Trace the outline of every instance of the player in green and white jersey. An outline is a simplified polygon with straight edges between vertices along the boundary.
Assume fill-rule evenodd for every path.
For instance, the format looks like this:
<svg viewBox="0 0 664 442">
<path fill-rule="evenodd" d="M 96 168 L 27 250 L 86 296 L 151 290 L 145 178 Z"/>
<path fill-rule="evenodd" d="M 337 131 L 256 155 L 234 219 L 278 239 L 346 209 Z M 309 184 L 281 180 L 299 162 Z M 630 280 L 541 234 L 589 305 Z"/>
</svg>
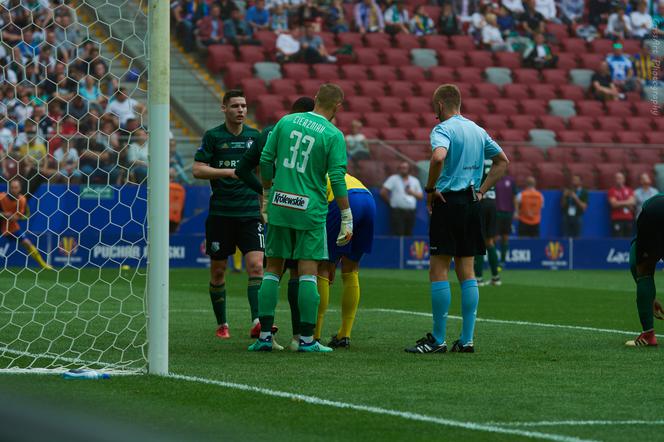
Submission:
<svg viewBox="0 0 664 442">
<path fill-rule="evenodd" d="M 494 186 L 487 190 L 481 201 L 482 221 L 482 226 L 488 258 L 489 265 L 492 277 L 490 282 L 483 279 L 484 255 L 479 255 L 475 257 L 475 273 L 479 286 L 494 285 L 498 286 L 501 285 L 501 279 L 499 275 L 499 262 L 495 242 L 497 222 L 496 192 Z M 482 183 L 486 180 L 493 163 L 492 159 L 485 159 L 483 167 L 483 172 Z"/>
<path fill-rule="evenodd" d="M 298 260 L 299 279 L 298 302 L 300 313 L 300 339 L 299 352 L 328 352 L 333 350 L 322 345 L 313 339 L 319 301 L 316 278 L 318 262 L 328 259 L 326 231 L 326 221 L 328 208 L 327 193 L 327 176 L 343 216 L 337 244 L 346 245 L 352 237 L 352 216 L 348 200 L 345 176 L 347 161 L 344 135 L 331 122 L 343 101 L 343 90 L 334 84 L 323 84 L 315 97 L 315 107 L 313 112 L 290 114 L 280 120 L 271 133 L 261 156 L 261 173 L 263 184 L 263 210 L 267 209 L 268 226 L 266 244 L 267 267 L 259 293 L 259 316 L 262 326 L 259 339 L 249 347 L 249 351 L 272 351 L 271 327 L 279 293 L 279 277 L 286 259 Z"/>
</svg>

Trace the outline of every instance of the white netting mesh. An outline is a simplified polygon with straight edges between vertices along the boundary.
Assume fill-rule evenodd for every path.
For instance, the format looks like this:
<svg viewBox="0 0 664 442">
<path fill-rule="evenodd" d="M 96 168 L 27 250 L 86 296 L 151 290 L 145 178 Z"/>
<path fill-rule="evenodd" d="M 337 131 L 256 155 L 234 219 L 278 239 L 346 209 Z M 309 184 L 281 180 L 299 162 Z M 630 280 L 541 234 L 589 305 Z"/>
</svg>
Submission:
<svg viewBox="0 0 664 442">
<path fill-rule="evenodd" d="M 146 18 L 140 1 L 0 0 L 0 164 L 0 209 L 0 363 L 0 369 L 61 369 L 69 366 L 141 371 L 146 365 L 146 184 L 147 172 L 146 97 Z M 31 244 L 54 270 L 45 270 L 38 266 Z"/>
</svg>

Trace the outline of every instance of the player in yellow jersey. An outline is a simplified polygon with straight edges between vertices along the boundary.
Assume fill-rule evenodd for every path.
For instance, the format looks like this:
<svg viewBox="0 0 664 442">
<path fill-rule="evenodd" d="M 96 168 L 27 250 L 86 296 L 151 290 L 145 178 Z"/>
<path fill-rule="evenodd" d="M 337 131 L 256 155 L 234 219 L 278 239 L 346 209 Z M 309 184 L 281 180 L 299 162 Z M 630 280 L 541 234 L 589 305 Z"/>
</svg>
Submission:
<svg viewBox="0 0 664 442">
<path fill-rule="evenodd" d="M 337 264 L 341 261 L 343 289 L 342 302 L 342 323 L 340 328 L 327 345 L 332 348 L 349 348 L 351 331 L 358 307 L 360 295 L 359 274 L 360 260 L 365 253 L 370 253 L 372 249 L 374 230 L 374 221 L 376 209 L 373 196 L 363 184 L 356 178 L 346 173 L 345 179 L 351 211 L 353 215 L 354 231 L 352 239 L 347 245 L 337 246 L 335 238 L 341 224 L 341 215 L 328 180 L 327 194 L 329 203 L 326 227 L 328 233 L 327 237 L 329 258 L 319 264 L 318 281 L 318 289 L 320 297 L 317 323 L 314 335 L 316 339 L 320 339 L 324 316 L 329 303 L 329 290 L 330 284 L 334 279 Z"/>
</svg>

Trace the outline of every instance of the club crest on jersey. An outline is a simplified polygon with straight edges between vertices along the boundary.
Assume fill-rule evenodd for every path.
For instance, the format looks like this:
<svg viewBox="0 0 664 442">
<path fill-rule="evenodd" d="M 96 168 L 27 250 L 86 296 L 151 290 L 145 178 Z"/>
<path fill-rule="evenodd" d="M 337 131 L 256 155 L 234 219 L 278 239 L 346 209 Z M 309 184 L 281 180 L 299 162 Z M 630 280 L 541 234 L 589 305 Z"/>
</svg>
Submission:
<svg viewBox="0 0 664 442">
<path fill-rule="evenodd" d="M 275 191 L 273 196 L 272 203 L 277 206 L 298 210 L 305 211 L 308 207 L 309 201 L 309 197 L 279 191 Z"/>
<path fill-rule="evenodd" d="M 246 147 L 247 149 L 251 148 L 252 144 L 253 146 L 254 140 L 250 139 L 249 139 L 246 143 Z"/>
</svg>

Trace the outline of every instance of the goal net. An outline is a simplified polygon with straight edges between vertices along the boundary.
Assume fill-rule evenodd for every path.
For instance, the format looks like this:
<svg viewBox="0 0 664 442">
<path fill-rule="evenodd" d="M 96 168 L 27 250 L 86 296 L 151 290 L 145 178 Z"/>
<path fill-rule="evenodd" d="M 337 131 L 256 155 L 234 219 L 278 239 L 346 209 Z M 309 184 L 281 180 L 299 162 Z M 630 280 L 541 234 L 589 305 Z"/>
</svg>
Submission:
<svg viewBox="0 0 664 442">
<path fill-rule="evenodd" d="M 147 364 L 146 278 L 147 270 L 147 179 L 148 173 L 146 53 L 147 49 L 147 6 L 139 1 L 91 0 L 5 0 L 0 3 L 0 119 L 0 209 L 0 370 L 60 370 L 83 367 L 118 372 L 144 371 Z"/>
</svg>

